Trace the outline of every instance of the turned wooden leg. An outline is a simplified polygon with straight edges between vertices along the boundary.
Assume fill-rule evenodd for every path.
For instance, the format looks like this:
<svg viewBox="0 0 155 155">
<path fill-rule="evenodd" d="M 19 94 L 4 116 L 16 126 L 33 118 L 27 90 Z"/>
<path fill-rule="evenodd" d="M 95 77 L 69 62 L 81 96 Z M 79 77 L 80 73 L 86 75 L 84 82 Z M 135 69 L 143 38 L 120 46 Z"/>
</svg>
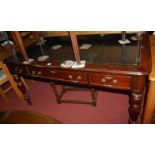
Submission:
<svg viewBox="0 0 155 155">
<path fill-rule="evenodd" d="M 129 99 L 130 104 L 129 111 L 130 119 L 130 123 L 134 123 L 132 124 L 136 123 L 141 110 L 141 106 L 143 99 L 143 93 L 138 93 L 140 94 L 136 93 L 131 93 L 130 100 Z"/>
<path fill-rule="evenodd" d="M 14 75 L 14 79 L 17 84 L 18 89 L 23 93 L 24 97 L 24 98 L 27 102 L 29 105 L 33 105 L 32 104 L 29 94 L 28 94 L 24 85 L 21 79 L 18 75 Z"/>
</svg>

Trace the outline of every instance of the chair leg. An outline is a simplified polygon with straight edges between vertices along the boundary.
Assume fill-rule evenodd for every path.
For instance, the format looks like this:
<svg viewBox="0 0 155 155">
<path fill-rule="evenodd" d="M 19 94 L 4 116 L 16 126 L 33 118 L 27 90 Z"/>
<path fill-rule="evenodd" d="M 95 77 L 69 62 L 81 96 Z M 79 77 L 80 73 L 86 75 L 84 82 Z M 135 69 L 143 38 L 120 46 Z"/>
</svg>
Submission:
<svg viewBox="0 0 155 155">
<path fill-rule="evenodd" d="M 6 104 L 7 102 L 8 104 L 8 100 L 5 94 L 4 93 L 3 89 L 0 87 L 0 93 Z"/>
<path fill-rule="evenodd" d="M 25 101 L 24 96 L 22 93 L 18 88 L 15 82 L 13 81 L 12 80 L 14 79 L 10 80 L 9 81 L 11 84 L 14 90 L 20 99 L 21 101 Z"/>
</svg>

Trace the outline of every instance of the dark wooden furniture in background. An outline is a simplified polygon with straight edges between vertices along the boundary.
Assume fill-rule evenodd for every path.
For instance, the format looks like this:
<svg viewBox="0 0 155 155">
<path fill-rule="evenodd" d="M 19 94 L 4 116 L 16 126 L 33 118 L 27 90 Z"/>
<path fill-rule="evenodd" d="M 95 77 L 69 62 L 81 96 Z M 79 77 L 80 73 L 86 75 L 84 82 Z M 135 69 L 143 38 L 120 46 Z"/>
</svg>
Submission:
<svg viewBox="0 0 155 155">
<path fill-rule="evenodd" d="M 150 49 L 148 35 L 144 34 L 138 41 L 132 41 L 131 40 L 132 44 L 128 46 L 118 44 L 117 39 L 114 44 L 110 42 L 116 39 L 114 36 L 108 36 L 108 42 L 104 42 L 108 44 L 97 58 L 99 59 L 95 62 L 89 61 L 88 58 L 92 58 L 91 54 L 91 50 L 85 57 L 80 50 L 80 56 L 87 59 L 85 67 L 81 69 L 65 68 L 59 67 L 64 58 L 68 58 L 68 53 L 69 49 L 65 51 L 64 55 L 60 56 L 62 60 L 61 62 L 52 60 L 52 55 L 58 54 L 58 52 L 51 54 L 49 59 L 45 61 L 39 61 L 35 60 L 27 65 L 23 63 L 24 59 L 21 54 L 18 53 L 16 56 L 12 56 L 7 60 L 5 62 L 13 75 L 20 76 L 24 76 L 36 78 L 41 79 L 45 79 L 51 81 L 58 81 L 64 84 L 70 84 L 75 86 L 78 85 L 85 87 L 91 87 L 109 90 L 122 90 L 128 93 L 130 97 L 129 100 L 129 113 L 130 117 L 129 121 L 133 123 L 136 122 L 141 110 L 141 106 L 143 101 L 144 95 L 144 91 L 146 84 L 147 77 L 150 72 Z M 76 36 L 73 31 L 73 36 L 71 37 L 74 51 L 75 54 L 79 54 L 76 45 Z M 103 62 L 104 60 L 108 61 L 113 58 L 119 58 L 120 63 Z M 108 50 L 108 56 L 105 60 L 104 58 L 105 55 L 101 53 L 105 51 Z M 94 46 L 94 50 L 92 53 L 97 51 L 98 46 Z M 63 53 L 63 50 L 60 52 Z M 29 53 L 30 55 L 33 53 Z M 103 58 L 101 59 L 101 55 Z M 80 75 L 80 81 L 79 77 Z"/>
</svg>

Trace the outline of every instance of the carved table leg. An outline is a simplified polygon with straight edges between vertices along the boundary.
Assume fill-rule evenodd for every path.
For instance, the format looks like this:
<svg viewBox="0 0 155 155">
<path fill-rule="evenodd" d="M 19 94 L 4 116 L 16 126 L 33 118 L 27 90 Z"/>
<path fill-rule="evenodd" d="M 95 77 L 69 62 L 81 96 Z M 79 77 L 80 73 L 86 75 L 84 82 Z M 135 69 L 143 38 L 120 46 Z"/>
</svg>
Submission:
<svg viewBox="0 0 155 155">
<path fill-rule="evenodd" d="M 29 105 L 33 105 L 32 104 L 29 94 L 28 94 L 24 85 L 21 79 L 18 75 L 14 75 L 14 79 L 17 84 L 17 86 L 22 93 L 23 93 L 24 97 L 24 98 L 27 102 Z"/>
<path fill-rule="evenodd" d="M 134 124 L 135 123 L 136 123 L 141 110 L 141 104 L 143 100 L 143 93 L 138 94 L 140 93 L 132 93 L 130 97 L 130 102 L 129 100 L 130 104 L 129 111 L 130 119 L 130 123 Z"/>
</svg>

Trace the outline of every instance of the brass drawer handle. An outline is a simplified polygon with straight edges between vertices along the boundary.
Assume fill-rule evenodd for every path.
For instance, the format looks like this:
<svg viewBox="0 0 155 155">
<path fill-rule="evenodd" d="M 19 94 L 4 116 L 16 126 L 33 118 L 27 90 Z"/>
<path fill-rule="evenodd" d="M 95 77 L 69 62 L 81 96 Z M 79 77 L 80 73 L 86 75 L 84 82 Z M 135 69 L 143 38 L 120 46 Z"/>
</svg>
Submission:
<svg viewBox="0 0 155 155">
<path fill-rule="evenodd" d="M 33 69 L 32 74 L 33 77 L 38 77 L 38 75 L 35 75 L 35 71 Z"/>
<path fill-rule="evenodd" d="M 33 77 L 35 75 L 35 71 L 33 69 L 32 73 Z"/>
<path fill-rule="evenodd" d="M 49 72 L 53 73 L 51 74 L 56 74 L 56 71 L 53 70 Z"/>
<path fill-rule="evenodd" d="M 113 86 L 109 84 L 104 84 L 105 87 L 111 87 L 112 89 Z"/>
<path fill-rule="evenodd" d="M 36 74 L 41 75 L 43 73 L 40 71 Z"/>
<path fill-rule="evenodd" d="M 100 80 L 104 83 L 107 81 L 105 80 L 107 79 L 103 78 Z"/>
<path fill-rule="evenodd" d="M 73 78 L 72 75 L 67 76 L 70 78 L 68 79 L 72 79 Z"/>
<path fill-rule="evenodd" d="M 117 84 L 118 82 L 117 78 L 116 80 L 115 78 L 112 82 L 112 84 Z"/>
<path fill-rule="evenodd" d="M 80 77 L 79 75 L 77 78 L 78 81 L 82 79 L 81 75 Z"/>
</svg>

